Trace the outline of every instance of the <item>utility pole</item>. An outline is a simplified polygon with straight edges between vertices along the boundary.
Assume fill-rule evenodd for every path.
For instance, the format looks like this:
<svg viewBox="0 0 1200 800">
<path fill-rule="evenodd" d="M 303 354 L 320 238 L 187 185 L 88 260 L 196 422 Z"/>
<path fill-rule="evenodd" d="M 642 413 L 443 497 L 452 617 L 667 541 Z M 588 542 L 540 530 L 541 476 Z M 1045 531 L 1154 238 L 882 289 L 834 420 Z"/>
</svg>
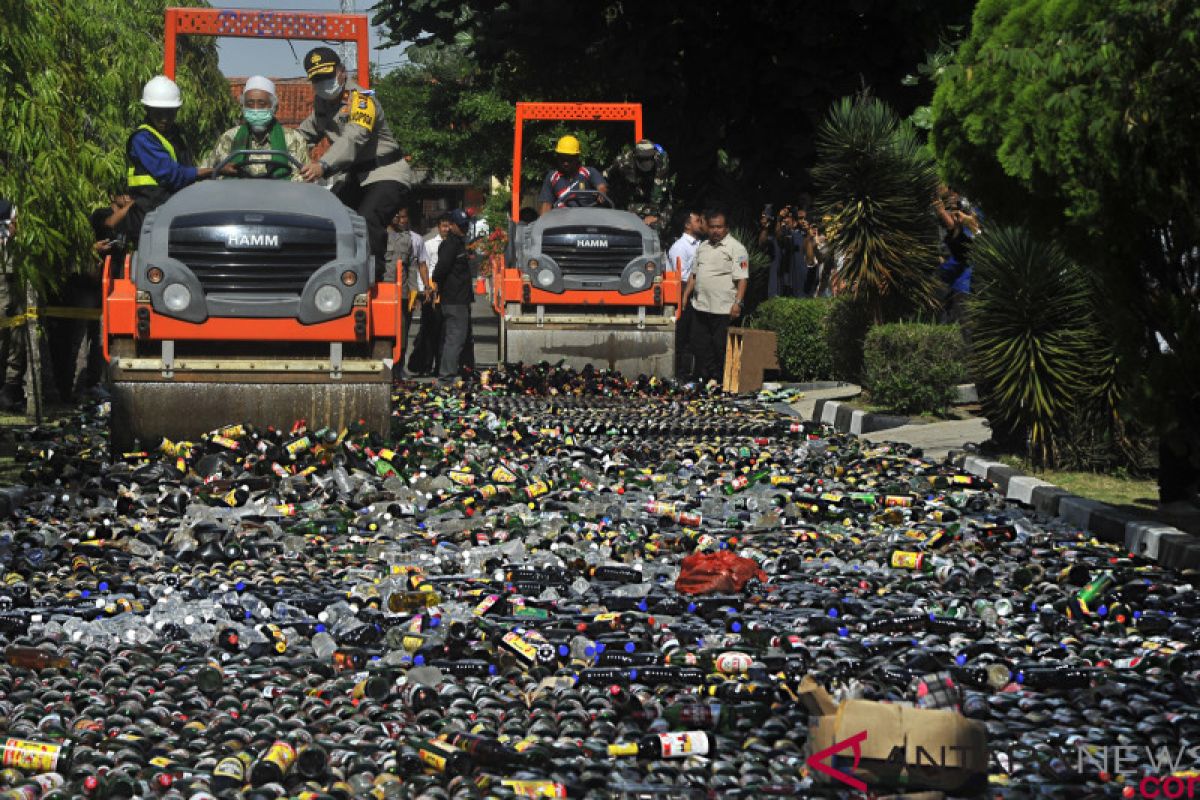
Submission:
<svg viewBox="0 0 1200 800">
<path fill-rule="evenodd" d="M 339 55 L 342 63 L 348 71 L 356 72 L 355 65 L 357 64 L 356 57 L 355 44 L 348 41 L 343 41 L 339 47 Z M 340 0 L 340 10 L 342 14 L 351 14 L 356 13 L 356 0 Z M 355 75 L 355 80 L 361 80 L 362 76 Z"/>
</svg>

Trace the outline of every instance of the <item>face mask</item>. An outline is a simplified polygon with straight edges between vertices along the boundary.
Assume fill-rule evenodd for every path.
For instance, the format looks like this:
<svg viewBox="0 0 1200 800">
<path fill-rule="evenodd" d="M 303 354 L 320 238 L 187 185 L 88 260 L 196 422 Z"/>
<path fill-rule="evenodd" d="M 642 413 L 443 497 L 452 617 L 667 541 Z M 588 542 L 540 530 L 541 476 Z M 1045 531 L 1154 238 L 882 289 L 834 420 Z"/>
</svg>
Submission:
<svg viewBox="0 0 1200 800">
<path fill-rule="evenodd" d="M 273 118 L 273 111 L 270 109 L 251 109 L 247 108 L 243 110 L 243 116 L 247 124 L 256 131 L 261 131 L 266 129 L 270 124 Z"/>
<path fill-rule="evenodd" d="M 313 83 L 314 91 L 318 97 L 326 101 L 330 101 L 339 99 L 343 90 L 343 84 L 338 82 L 333 77 Z"/>
</svg>

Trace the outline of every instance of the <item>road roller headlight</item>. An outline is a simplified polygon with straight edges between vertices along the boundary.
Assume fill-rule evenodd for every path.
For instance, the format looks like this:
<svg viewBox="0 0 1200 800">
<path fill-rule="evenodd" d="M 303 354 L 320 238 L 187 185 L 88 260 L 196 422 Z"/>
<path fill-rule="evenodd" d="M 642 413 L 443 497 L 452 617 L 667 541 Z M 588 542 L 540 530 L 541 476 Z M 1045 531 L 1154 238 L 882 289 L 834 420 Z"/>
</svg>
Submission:
<svg viewBox="0 0 1200 800">
<path fill-rule="evenodd" d="M 338 288 L 332 285 L 323 285 L 316 291 L 314 299 L 317 309 L 323 313 L 331 313 L 339 309 L 342 303 L 342 298 L 341 293 Z"/>
<path fill-rule="evenodd" d="M 536 274 L 536 280 L 539 286 L 546 290 L 553 285 L 555 281 L 555 274 L 550 268 L 541 268 Z"/>
<path fill-rule="evenodd" d="M 191 302 L 191 292 L 186 286 L 177 283 L 168 285 L 163 291 L 162 295 L 165 306 L 171 311 L 178 312 L 187 308 Z"/>
<path fill-rule="evenodd" d="M 629 285 L 635 290 L 640 290 L 645 289 L 649 281 L 647 274 L 642 271 L 636 271 L 629 274 Z"/>
</svg>

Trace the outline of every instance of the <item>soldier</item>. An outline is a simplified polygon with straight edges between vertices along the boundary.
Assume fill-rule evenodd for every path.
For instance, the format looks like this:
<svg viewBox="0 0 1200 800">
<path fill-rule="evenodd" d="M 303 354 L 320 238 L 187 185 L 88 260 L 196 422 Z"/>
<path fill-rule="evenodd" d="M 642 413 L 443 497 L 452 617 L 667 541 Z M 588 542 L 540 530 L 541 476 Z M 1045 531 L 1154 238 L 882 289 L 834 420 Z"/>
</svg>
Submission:
<svg viewBox="0 0 1200 800">
<path fill-rule="evenodd" d="M 384 118 L 383 110 L 374 94 L 348 79 L 346 70 L 335 51 L 327 47 L 316 47 L 305 56 L 304 67 L 314 89 L 314 111 L 299 127 L 299 132 L 310 145 L 315 145 L 325 136 L 332 143 L 320 160 L 306 165 L 300 172 L 304 180 L 313 181 L 343 173 L 345 178 L 335 192 L 341 201 L 358 212 L 366 221 L 371 249 L 377 264 L 377 274 L 383 274 L 383 259 L 387 244 L 387 226 L 399 208 L 413 181 L 412 171 Z"/>
<path fill-rule="evenodd" d="M 243 123 L 223 133 L 208 158 L 208 166 L 214 168 L 232 153 L 241 150 L 270 150 L 287 152 L 302 166 L 309 163 L 308 146 L 303 136 L 279 123 L 275 116 L 278 100 L 273 82 L 262 76 L 252 76 L 247 80 L 241 98 Z M 270 173 L 272 177 L 303 180 L 299 173 L 300 168 L 289 164 L 283 156 L 251 155 L 236 157 L 225 169 L 223 174 L 262 177 Z"/>
<path fill-rule="evenodd" d="M 675 178 L 670 169 L 668 156 L 662 146 L 643 138 L 632 148 L 622 152 L 607 172 L 613 184 L 613 194 L 619 205 L 642 218 L 646 224 L 661 233 L 671 217 L 672 195 Z"/>
</svg>

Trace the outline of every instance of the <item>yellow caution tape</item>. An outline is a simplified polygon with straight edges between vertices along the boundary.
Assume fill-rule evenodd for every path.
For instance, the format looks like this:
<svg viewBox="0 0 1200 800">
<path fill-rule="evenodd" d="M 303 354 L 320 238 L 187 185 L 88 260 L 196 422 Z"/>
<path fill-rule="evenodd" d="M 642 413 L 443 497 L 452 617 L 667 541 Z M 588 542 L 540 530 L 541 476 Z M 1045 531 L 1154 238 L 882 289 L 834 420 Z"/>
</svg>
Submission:
<svg viewBox="0 0 1200 800">
<path fill-rule="evenodd" d="M 24 313 L 0 319 L 0 328 L 11 328 L 26 324 L 30 321 L 43 317 L 86 320 L 100 320 L 103 312 L 98 308 L 61 307 L 55 306 L 43 307 L 29 306 Z"/>
</svg>

